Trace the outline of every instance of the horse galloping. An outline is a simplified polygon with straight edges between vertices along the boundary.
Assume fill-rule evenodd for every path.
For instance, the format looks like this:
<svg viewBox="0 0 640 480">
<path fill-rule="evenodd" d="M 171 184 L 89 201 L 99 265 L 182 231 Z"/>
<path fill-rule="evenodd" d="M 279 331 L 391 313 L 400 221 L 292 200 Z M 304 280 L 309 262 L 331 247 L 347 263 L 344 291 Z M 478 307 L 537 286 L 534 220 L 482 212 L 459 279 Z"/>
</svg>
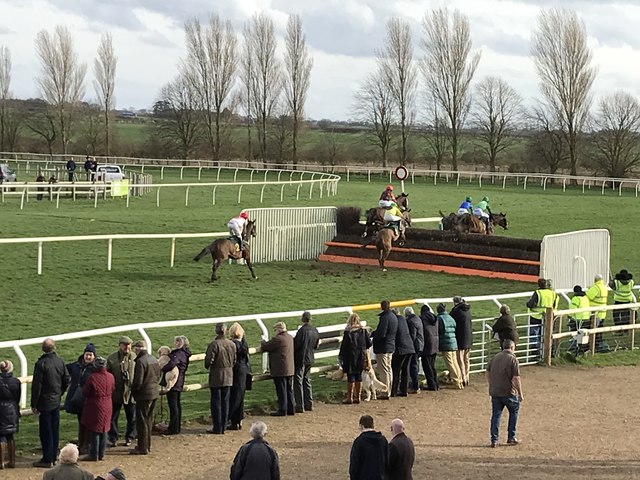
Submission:
<svg viewBox="0 0 640 480">
<path fill-rule="evenodd" d="M 212 272 L 210 280 L 212 283 L 218 279 L 216 272 L 223 261 L 230 258 L 235 260 L 244 259 L 250 271 L 253 278 L 257 280 L 251 261 L 249 240 L 256 235 L 256 221 L 247 221 L 244 226 L 242 236 L 244 247 L 239 249 L 237 243 L 227 238 L 219 238 L 203 249 L 193 260 L 198 261 L 205 256 L 210 253 L 212 257 Z"/>
<path fill-rule="evenodd" d="M 497 214 L 489 213 L 489 231 L 487 231 L 485 222 L 480 218 L 475 215 L 466 213 L 467 214 L 458 215 L 451 212 L 447 217 L 441 212 L 443 230 L 448 231 L 454 231 L 458 233 L 470 234 L 471 233 L 486 234 L 490 235 L 494 233 L 494 228 L 496 225 L 506 230 L 508 229 L 508 221 L 505 213 L 501 213 Z"/>
<path fill-rule="evenodd" d="M 384 220 L 384 216 L 387 210 L 385 207 L 375 207 L 366 210 L 365 215 L 366 220 L 364 233 L 362 234 L 362 238 L 365 238 L 370 235 L 373 235 L 379 231 L 386 223 Z M 396 203 L 399 209 L 403 212 L 410 212 L 408 197 L 408 193 L 401 193 L 396 199 Z"/>
<path fill-rule="evenodd" d="M 403 224 L 400 229 L 400 233 L 396 236 L 394 229 L 390 227 L 386 227 L 379 230 L 376 240 L 376 247 L 378 254 L 378 260 L 382 271 L 386 271 L 385 262 L 392 250 L 393 246 L 393 241 L 400 239 L 399 246 L 404 245 L 406 239 L 404 236 L 404 231 L 406 226 L 410 226 L 410 220 L 406 220 L 406 216 L 410 216 L 408 212 L 405 212 L 405 218 L 401 219 L 401 224 Z"/>
</svg>

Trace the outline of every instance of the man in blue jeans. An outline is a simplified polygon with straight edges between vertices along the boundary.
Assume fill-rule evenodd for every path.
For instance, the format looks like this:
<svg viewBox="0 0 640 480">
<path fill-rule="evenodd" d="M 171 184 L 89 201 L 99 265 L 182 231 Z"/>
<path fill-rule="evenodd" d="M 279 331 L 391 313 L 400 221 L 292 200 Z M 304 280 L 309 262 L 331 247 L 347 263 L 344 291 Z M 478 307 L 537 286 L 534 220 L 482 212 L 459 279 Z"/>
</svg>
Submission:
<svg viewBox="0 0 640 480">
<path fill-rule="evenodd" d="M 498 446 L 500 419 L 505 406 L 509 412 L 507 445 L 516 445 L 520 442 L 516 437 L 516 426 L 520 404 L 523 400 L 522 388 L 518 361 L 515 355 L 515 343 L 507 338 L 503 342 L 503 350 L 490 361 L 487 368 L 487 377 L 489 384 L 489 393 L 491 397 L 492 405 L 491 430 L 491 447 L 494 448 Z"/>
</svg>

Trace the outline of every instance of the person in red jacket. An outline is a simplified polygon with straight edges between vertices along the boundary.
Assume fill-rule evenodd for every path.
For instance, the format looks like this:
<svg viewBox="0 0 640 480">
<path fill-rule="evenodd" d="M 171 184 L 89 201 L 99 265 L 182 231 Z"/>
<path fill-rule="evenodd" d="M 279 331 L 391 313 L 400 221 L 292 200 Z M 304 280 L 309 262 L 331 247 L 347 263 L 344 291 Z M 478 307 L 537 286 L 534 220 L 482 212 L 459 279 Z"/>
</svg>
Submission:
<svg viewBox="0 0 640 480">
<path fill-rule="evenodd" d="M 94 362 L 95 370 L 89 377 L 82 389 L 85 401 L 81 419 L 83 426 L 92 432 L 90 448 L 90 454 L 83 460 L 90 461 L 95 461 L 102 460 L 104 456 L 107 444 L 107 433 L 110 429 L 112 412 L 112 395 L 115 389 L 115 381 L 113 375 L 106 370 L 106 359 L 99 357 Z"/>
</svg>

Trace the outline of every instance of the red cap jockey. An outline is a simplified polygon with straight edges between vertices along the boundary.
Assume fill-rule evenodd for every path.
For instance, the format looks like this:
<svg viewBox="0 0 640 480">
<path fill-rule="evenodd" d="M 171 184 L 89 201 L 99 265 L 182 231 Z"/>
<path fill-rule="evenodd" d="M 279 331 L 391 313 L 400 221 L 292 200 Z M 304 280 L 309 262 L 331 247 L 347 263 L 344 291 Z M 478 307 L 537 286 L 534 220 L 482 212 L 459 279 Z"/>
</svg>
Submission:
<svg viewBox="0 0 640 480">
<path fill-rule="evenodd" d="M 239 216 L 244 219 L 248 219 L 248 215 L 246 211 L 242 211 Z"/>
<path fill-rule="evenodd" d="M 389 185 L 385 188 L 388 190 L 393 191 L 393 186 L 391 185 Z"/>
</svg>

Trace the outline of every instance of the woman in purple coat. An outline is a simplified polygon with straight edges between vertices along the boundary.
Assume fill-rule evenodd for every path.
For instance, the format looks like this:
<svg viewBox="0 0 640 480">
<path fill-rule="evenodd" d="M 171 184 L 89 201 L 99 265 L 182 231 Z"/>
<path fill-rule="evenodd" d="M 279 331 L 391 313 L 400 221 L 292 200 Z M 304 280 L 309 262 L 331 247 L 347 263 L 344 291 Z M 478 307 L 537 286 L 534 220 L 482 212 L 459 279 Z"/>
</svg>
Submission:
<svg viewBox="0 0 640 480">
<path fill-rule="evenodd" d="M 176 382 L 173 386 L 167 393 L 167 399 L 169 411 L 169 425 L 166 434 L 171 435 L 179 434 L 181 430 L 181 416 L 182 412 L 181 405 L 181 395 L 184 385 L 186 369 L 188 369 L 190 356 L 192 355 L 189 348 L 189 339 L 185 336 L 175 336 L 174 343 L 175 348 L 169 354 L 170 360 L 162 369 L 163 374 L 171 371 L 174 367 L 178 367 L 178 376 Z"/>
<path fill-rule="evenodd" d="M 21 395 L 21 385 L 19 380 L 12 375 L 13 365 L 10 360 L 0 361 L 0 469 L 6 468 L 15 468 L 16 448 L 15 443 L 14 434 L 18 432 L 19 422 L 19 403 Z M 4 456 L 5 444 L 7 449 L 8 463 L 4 464 Z"/>
<path fill-rule="evenodd" d="M 110 429 L 112 412 L 112 395 L 115 389 L 115 381 L 113 375 L 106 370 L 106 360 L 102 357 L 97 357 L 94 362 L 95 370 L 89 377 L 82 388 L 82 392 L 85 399 L 81 417 L 81 422 L 84 427 L 91 432 L 90 454 L 83 460 L 90 461 L 95 461 L 102 460 L 105 453 L 107 442 L 107 433 Z"/>
</svg>

